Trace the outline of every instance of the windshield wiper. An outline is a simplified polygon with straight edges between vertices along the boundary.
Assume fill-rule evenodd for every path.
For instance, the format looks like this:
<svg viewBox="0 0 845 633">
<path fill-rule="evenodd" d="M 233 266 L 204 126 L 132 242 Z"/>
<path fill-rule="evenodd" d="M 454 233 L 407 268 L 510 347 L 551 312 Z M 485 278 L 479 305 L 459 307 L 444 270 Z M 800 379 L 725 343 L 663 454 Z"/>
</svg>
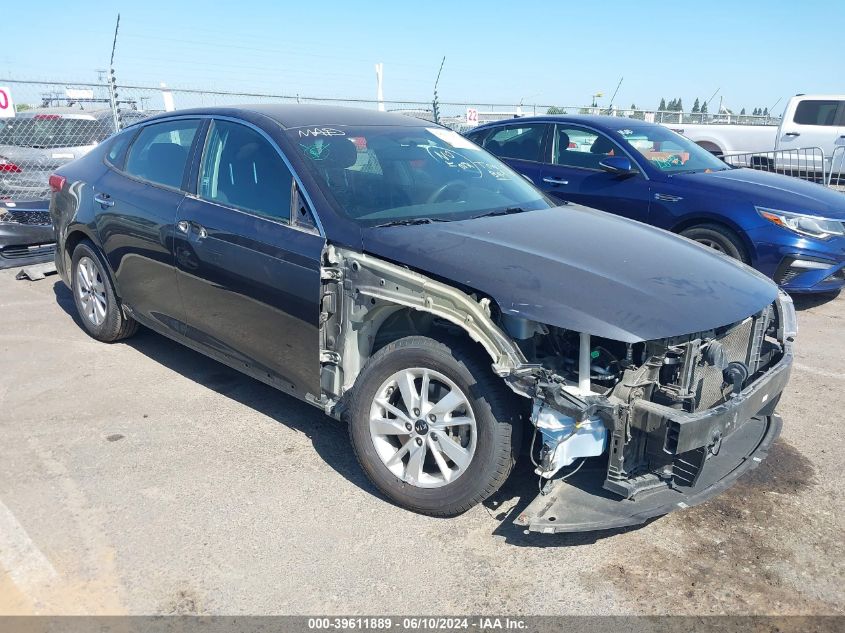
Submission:
<svg viewBox="0 0 845 633">
<path fill-rule="evenodd" d="M 450 220 L 439 218 L 433 218 L 424 217 L 420 218 L 415 218 L 391 220 L 391 221 L 375 225 L 374 228 L 379 228 L 395 226 L 421 225 L 436 222 L 446 222 Z"/>
<path fill-rule="evenodd" d="M 485 217 L 489 217 L 507 215 L 525 212 L 529 210 L 519 207 L 506 207 L 508 208 L 499 209 L 477 215 L 471 217 L 471 219 L 476 219 Z"/>
</svg>

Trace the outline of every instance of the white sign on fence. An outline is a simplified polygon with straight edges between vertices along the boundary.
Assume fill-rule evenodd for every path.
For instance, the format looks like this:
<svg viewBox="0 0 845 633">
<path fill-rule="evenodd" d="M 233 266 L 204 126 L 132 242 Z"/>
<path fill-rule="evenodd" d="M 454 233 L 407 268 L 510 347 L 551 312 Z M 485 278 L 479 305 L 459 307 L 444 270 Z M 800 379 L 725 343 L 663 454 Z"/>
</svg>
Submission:
<svg viewBox="0 0 845 633">
<path fill-rule="evenodd" d="M 65 90 L 66 96 L 70 99 L 85 99 L 89 100 L 94 98 L 94 93 L 93 89 L 76 89 L 68 88 Z"/>
<path fill-rule="evenodd" d="M 0 86 L 0 118 L 11 118 L 15 116 L 15 109 L 10 88 L 4 86 Z"/>
<path fill-rule="evenodd" d="M 466 113 L 467 123 L 478 125 L 478 113 L 477 109 L 472 108 L 468 108 Z"/>
</svg>

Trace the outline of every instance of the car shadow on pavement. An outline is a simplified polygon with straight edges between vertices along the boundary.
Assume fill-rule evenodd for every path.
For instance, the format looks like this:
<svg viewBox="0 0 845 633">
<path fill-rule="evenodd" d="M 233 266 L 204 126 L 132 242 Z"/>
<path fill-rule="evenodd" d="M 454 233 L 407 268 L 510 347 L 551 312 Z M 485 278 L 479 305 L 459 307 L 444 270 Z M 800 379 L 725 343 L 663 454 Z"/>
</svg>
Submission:
<svg viewBox="0 0 845 633">
<path fill-rule="evenodd" d="M 840 291 L 835 292 L 812 294 L 797 294 L 791 295 L 793 300 L 794 305 L 797 311 L 801 311 L 827 304 L 837 299 L 841 295 Z"/>
<path fill-rule="evenodd" d="M 342 476 L 361 489 L 386 503 L 390 503 L 367 479 L 353 453 L 345 426 L 312 406 L 146 328 L 140 328 L 137 334 L 123 342 L 154 361 L 209 389 L 213 390 L 304 434 L 309 439 L 320 458 Z M 597 532 L 561 534 L 524 534 L 523 528 L 512 522 L 538 494 L 538 482 L 526 449 L 520 457 L 514 471 L 501 489 L 482 504 L 499 523 L 492 533 L 504 537 L 508 544 L 526 547 L 564 547 L 586 545 L 642 526 Z M 71 292 L 60 279 L 53 286 L 57 304 L 82 328 Z"/>
<path fill-rule="evenodd" d="M 339 474 L 363 490 L 381 499 L 381 495 L 365 476 L 353 453 L 345 426 L 312 406 L 169 339 L 146 328 L 140 328 L 137 334 L 124 342 L 154 361 L 209 389 L 213 390 L 305 435 L 311 442 L 318 455 Z M 60 280 L 53 285 L 57 304 L 82 327 L 71 292 Z"/>
</svg>

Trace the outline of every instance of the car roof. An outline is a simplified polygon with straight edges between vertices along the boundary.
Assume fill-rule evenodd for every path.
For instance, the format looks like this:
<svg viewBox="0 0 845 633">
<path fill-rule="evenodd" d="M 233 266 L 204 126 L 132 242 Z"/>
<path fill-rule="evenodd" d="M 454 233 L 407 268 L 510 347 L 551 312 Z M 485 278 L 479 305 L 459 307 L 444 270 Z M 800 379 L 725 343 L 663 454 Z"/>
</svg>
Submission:
<svg viewBox="0 0 845 633">
<path fill-rule="evenodd" d="M 429 122 L 406 115 L 358 107 L 304 104 L 248 104 L 241 105 L 183 109 L 165 113 L 150 118 L 145 121 L 155 120 L 177 115 L 204 115 L 237 116 L 250 113 L 262 115 L 273 120 L 284 128 L 296 128 L 309 126 L 354 125 L 364 126 L 371 125 L 417 127 L 435 125 Z"/>
<path fill-rule="evenodd" d="M 506 119 L 481 124 L 475 129 L 479 129 L 509 124 L 518 124 L 536 122 L 563 122 L 588 125 L 594 127 L 611 131 L 630 126 L 643 127 L 659 126 L 659 124 L 647 122 L 639 119 L 606 115 L 588 115 L 575 114 L 571 115 L 541 115 L 529 117 L 521 117 L 514 119 Z"/>
</svg>

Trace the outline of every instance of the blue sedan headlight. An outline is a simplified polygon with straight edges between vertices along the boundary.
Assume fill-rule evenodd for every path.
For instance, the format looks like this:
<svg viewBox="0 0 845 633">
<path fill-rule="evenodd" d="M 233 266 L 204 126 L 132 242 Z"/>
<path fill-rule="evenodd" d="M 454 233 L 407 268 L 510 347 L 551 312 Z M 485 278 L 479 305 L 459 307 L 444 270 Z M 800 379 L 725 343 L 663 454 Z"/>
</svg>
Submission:
<svg viewBox="0 0 845 633">
<path fill-rule="evenodd" d="M 833 236 L 845 236 L 845 225 L 841 221 L 823 218 L 818 216 L 777 210 L 756 206 L 755 208 L 760 216 L 776 225 L 787 229 L 795 233 L 820 239 L 827 239 Z"/>
</svg>

